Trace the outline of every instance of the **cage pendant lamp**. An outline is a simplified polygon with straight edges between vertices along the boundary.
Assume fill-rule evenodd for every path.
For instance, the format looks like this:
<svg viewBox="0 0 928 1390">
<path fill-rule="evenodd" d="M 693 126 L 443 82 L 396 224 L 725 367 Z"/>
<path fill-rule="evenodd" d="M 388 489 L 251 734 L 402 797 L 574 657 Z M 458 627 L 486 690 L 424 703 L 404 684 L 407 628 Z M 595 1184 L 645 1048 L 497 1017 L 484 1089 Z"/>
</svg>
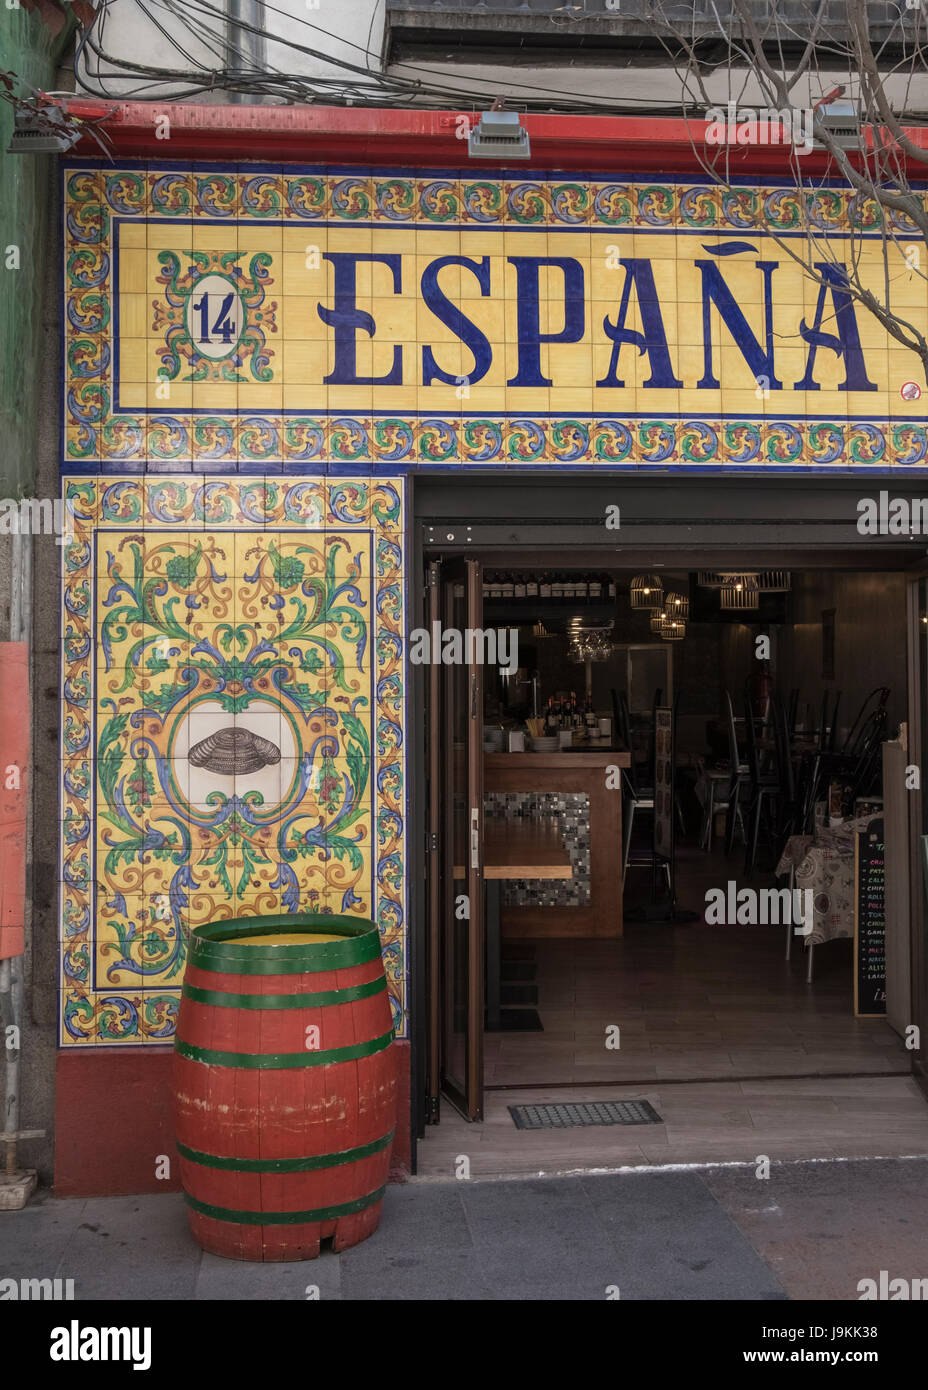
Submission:
<svg viewBox="0 0 928 1390">
<path fill-rule="evenodd" d="M 752 574 L 728 574 L 720 590 L 720 609 L 728 611 L 746 611 L 757 610 L 759 606 L 759 593 L 757 576 Z"/>
<path fill-rule="evenodd" d="M 686 627 L 685 622 L 673 618 L 667 617 L 662 623 L 659 630 L 662 640 L 669 641 L 673 641 L 682 640 L 685 635 Z"/>
<path fill-rule="evenodd" d="M 757 574 L 758 588 L 761 592 L 777 593 L 788 592 L 791 587 L 791 574 L 787 571 L 765 571 Z"/>
<path fill-rule="evenodd" d="M 688 596 L 677 593 L 665 593 L 664 608 L 668 618 L 685 620 L 689 619 L 690 601 Z"/>
<path fill-rule="evenodd" d="M 662 626 L 666 620 L 666 615 L 662 610 L 651 615 L 650 622 L 650 629 L 654 634 L 659 634 Z"/>
<path fill-rule="evenodd" d="M 654 612 L 662 610 L 664 605 L 664 599 L 662 582 L 659 576 L 655 574 L 641 574 L 633 577 L 631 585 L 631 607 L 635 610 L 649 610 Z"/>
</svg>

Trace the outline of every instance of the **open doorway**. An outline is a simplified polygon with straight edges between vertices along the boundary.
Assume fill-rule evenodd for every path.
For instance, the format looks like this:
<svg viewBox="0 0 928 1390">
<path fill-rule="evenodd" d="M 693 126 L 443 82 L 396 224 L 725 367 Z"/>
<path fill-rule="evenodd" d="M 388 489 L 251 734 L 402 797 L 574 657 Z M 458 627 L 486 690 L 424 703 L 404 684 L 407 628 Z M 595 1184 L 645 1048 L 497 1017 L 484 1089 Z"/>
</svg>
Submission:
<svg viewBox="0 0 928 1390">
<path fill-rule="evenodd" d="M 698 568 L 606 569 L 535 553 L 530 566 L 487 558 L 434 567 L 437 611 L 476 629 L 518 628 L 518 659 L 506 672 L 487 664 L 436 669 L 431 692 L 444 713 L 432 721 L 433 831 L 444 849 L 434 931 L 435 1053 L 469 1060 L 469 1096 L 443 1082 L 453 1106 L 420 1149 L 420 1165 L 440 1168 L 459 1139 L 457 1115 L 484 1122 L 478 1144 L 491 1170 L 750 1156 L 773 1144 L 791 1156 L 923 1146 L 928 1117 L 911 1080 L 910 850 L 912 809 L 904 793 L 908 718 L 906 575 L 806 565 L 785 572 Z M 616 1099 L 647 1102 L 661 1123 L 628 1127 L 583 1125 L 536 1136 L 515 1127 L 510 1106 L 593 1106 Z M 453 909 L 464 899 L 471 913 L 464 925 Z"/>
</svg>

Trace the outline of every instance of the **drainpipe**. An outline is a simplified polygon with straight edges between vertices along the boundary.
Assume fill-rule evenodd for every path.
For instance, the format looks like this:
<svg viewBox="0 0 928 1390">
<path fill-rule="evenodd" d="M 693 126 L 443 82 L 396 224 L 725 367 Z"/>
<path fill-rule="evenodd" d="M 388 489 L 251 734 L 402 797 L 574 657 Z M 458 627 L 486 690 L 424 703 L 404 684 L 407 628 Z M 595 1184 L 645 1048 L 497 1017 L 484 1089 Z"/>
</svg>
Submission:
<svg viewBox="0 0 928 1390">
<path fill-rule="evenodd" d="M 248 67 L 252 70 L 262 72 L 266 70 L 266 41 L 263 33 L 252 33 L 247 30 L 237 30 L 237 23 L 244 22 L 260 30 L 264 21 L 257 0 L 229 0 L 228 39 L 231 48 L 239 50 Z M 238 90 L 229 90 L 226 95 L 230 104 L 261 104 L 265 98 L 247 94 Z"/>
</svg>

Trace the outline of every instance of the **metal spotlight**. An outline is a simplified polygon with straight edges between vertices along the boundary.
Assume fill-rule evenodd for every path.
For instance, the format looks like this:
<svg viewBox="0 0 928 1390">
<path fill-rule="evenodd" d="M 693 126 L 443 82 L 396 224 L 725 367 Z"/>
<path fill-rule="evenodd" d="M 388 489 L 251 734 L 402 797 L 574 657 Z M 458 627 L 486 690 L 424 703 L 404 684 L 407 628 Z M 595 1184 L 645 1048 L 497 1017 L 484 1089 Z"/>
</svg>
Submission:
<svg viewBox="0 0 928 1390">
<path fill-rule="evenodd" d="M 528 132 L 521 125 L 518 113 L 506 111 L 489 111 L 482 113 L 479 122 L 471 130 L 468 136 L 468 154 L 471 158 L 530 159 L 530 145 Z"/>
<path fill-rule="evenodd" d="M 14 128 L 7 153 L 65 153 L 77 143 L 81 135 L 79 127 L 69 123 L 66 114 L 59 108 L 49 106 L 40 112 L 17 108 L 14 112 Z"/>
</svg>

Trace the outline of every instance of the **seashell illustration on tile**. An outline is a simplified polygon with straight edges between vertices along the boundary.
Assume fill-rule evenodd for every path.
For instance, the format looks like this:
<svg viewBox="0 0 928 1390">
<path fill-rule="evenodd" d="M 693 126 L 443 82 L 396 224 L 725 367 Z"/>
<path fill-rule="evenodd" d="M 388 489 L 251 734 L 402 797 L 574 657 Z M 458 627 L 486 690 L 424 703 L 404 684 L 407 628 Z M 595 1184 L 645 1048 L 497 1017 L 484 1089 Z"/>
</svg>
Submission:
<svg viewBox="0 0 928 1390">
<path fill-rule="evenodd" d="M 280 763 L 281 751 L 275 744 L 246 728 L 234 726 L 220 729 L 199 741 L 190 749 L 189 760 L 195 766 L 223 776 L 242 776 L 257 772 L 267 766 Z"/>
</svg>

